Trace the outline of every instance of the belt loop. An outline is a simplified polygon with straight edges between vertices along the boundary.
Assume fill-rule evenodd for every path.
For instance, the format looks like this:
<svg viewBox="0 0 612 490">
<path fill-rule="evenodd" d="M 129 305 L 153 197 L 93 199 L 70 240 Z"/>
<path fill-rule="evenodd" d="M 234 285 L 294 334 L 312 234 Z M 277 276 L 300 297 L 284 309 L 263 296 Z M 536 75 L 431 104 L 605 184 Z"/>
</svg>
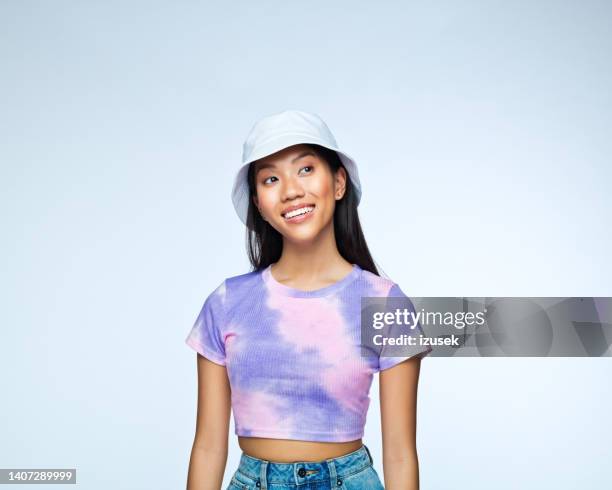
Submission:
<svg viewBox="0 0 612 490">
<path fill-rule="evenodd" d="M 370 462 L 370 464 L 373 464 L 373 459 L 367 446 L 364 443 L 364 448 L 365 448 L 369 458 Z"/>
<path fill-rule="evenodd" d="M 330 476 L 330 480 L 331 488 L 336 488 L 337 484 L 337 476 L 335 464 L 332 458 L 328 460 L 326 460 L 329 470 Z"/>
<path fill-rule="evenodd" d="M 268 486 L 267 485 L 267 471 L 268 461 L 264 459 L 261 463 L 260 468 L 260 478 L 261 490 L 267 490 Z"/>
</svg>

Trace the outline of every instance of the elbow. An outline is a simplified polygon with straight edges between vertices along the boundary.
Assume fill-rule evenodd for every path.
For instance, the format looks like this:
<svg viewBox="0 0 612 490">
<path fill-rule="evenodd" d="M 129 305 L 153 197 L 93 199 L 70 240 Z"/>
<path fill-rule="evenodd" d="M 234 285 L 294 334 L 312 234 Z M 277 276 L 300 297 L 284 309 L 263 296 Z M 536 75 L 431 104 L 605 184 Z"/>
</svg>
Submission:
<svg viewBox="0 0 612 490">
<path fill-rule="evenodd" d="M 194 440 L 193 445 L 193 449 L 199 451 L 209 454 L 224 455 L 228 455 L 228 442 L 227 438 L 223 438 L 199 435 L 197 434 Z"/>
<path fill-rule="evenodd" d="M 416 445 L 407 443 L 405 444 L 397 444 L 387 447 L 383 447 L 383 460 L 392 463 L 397 463 L 401 462 L 413 464 L 418 464 L 418 455 Z"/>
</svg>

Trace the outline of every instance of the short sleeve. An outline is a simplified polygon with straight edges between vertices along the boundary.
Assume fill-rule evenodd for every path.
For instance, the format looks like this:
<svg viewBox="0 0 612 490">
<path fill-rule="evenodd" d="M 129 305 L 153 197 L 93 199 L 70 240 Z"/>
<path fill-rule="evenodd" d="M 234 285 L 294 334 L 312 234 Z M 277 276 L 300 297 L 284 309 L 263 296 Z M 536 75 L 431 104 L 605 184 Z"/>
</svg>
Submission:
<svg viewBox="0 0 612 490">
<path fill-rule="evenodd" d="M 212 361 L 223 366 L 226 366 L 224 337 L 221 332 L 224 326 L 225 280 L 220 286 L 208 296 L 190 332 L 185 341 L 187 345 L 203 356 Z"/>
<path fill-rule="evenodd" d="M 386 334 L 387 337 L 398 337 L 403 334 L 413 336 L 416 340 L 416 345 L 403 345 L 399 346 L 391 345 L 384 345 L 381 350 L 379 358 L 379 371 L 387 369 L 416 356 L 422 359 L 434 350 L 429 345 L 421 345 L 420 340 L 420 336 L 426 336 L 419 322 L 414 330 L 405 326 L 407 325 L 399 325 L 395 324 L 391 326 Z M 403 292 L 397 284 L 393 284 L 388 294 L 388 297 L 400 297 L 406 299 L 407 307 L 411 313 L 416 313 L 412 302 Z"/>
</svg>

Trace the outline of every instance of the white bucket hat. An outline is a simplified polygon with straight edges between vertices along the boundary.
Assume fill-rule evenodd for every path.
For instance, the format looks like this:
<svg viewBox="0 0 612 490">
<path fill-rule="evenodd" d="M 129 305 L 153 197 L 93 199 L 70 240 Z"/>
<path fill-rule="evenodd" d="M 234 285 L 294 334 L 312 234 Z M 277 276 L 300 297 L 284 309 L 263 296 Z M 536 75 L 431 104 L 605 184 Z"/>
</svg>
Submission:
<svg viewBox="0 0 612 490">
<path fill-rule="evenodd" d="M 248 170 L 250 163 L 293 145 L 307 143 L 320 145 L 336 152 L 345 168 L 355 188 L 356 199 L 357 205 L 361 197 L 361 188 L 356 163 L 349 155 L 339 149 L 332 133 L 324 121 L 317 114 L 296 110 L 285 110 L 285 111 L 262 118 L 252 128 L 243 145 L 242 166 L 237 173 L 232 190 L 232 200 L 237 213 L 242 222 L 246 225 L 249 205 L 249 189 L 247 180 Z"/>
</svg>

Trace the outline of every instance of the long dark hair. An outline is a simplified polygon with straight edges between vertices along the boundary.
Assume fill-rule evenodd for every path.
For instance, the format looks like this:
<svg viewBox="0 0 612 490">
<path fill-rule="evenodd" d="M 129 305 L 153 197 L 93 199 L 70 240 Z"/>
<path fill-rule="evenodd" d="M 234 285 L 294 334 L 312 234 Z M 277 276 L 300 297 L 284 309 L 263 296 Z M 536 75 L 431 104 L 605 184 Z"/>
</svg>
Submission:
<svg viewBox="0 0 612 490">
<path fill-rule="evenodd" d="M 360 223 L 354 186 L 347 172 L 345 195 L 336 202 L 333 220 L 336 243 L 339 252 L 345 260 L 375 274 L 380 275 L 368 248 Z M 278 261 L 282 253 L 283 239 L 281 234 L 263 219 L 253 201 L 253 197 L 256 193 L 256 187 L 254 169 L 256 162 L 252 162 L 249 167 L 247 178 L 249 189 L 249 200 L 247 220 L 247 248 L 249 259 L 255 271 L 263 269 L 269 265 Z M 307 144 L 319 157 L 327 163 L 334 175 L 340 167 L 344 167 L 336 151 L 314 144 Z"/>
</svg>

